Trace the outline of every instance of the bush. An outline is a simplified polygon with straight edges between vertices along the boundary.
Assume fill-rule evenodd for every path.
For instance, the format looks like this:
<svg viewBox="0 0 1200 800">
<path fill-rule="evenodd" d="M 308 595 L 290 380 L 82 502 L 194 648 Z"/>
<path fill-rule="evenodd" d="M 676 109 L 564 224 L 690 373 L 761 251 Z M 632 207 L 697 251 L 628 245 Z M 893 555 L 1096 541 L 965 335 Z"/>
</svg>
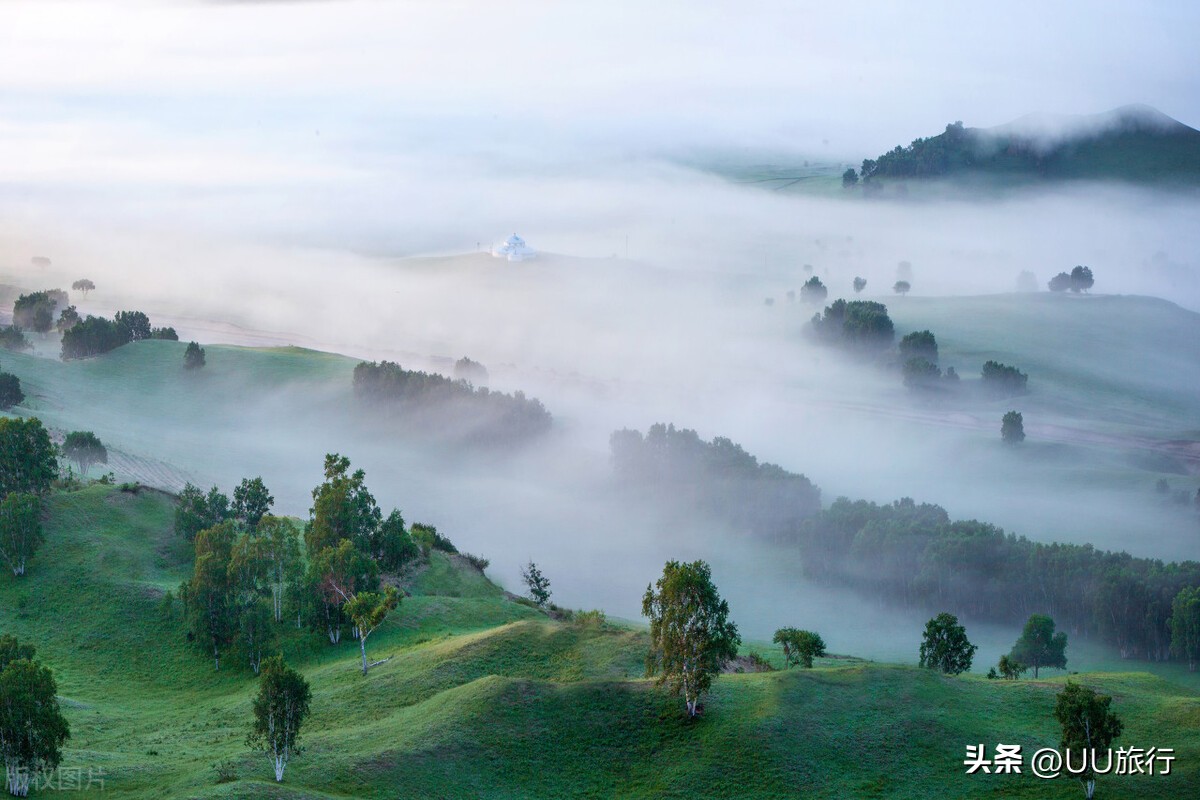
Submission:
<svg viewBox="0 0 1200 800">
<path fill-rule="evenodd" d="M 490 564 L 488 559 L 466 552 L 460 554 L 464 559 L 468 561 L 471 565 L 482 573 L 487 569 Z"/>
<path fill-rule="evenodd" d="M 591 627 L 598 628 L 607 625 L 607 619 L 605 614 L 602 610 L 596 609 L 587 611 L 579 611 L 574 614 L 574 623 L 581 627 Z"/>
<path fill-rule="evenodd" d="M 204 367 L 206 363 L 206 357 L 205 350 L 197 342 L 193 341 L 187 345 L 184 356 L 184 368 L 190 370 Z"/>
<path fill-rule="evenodd" d="M 20 381 L 18 377 L 9 373 L 0 372 L 0 409 L 8 410 L 24 401 L 25 397 L 21 389 Z"/>
</svg>

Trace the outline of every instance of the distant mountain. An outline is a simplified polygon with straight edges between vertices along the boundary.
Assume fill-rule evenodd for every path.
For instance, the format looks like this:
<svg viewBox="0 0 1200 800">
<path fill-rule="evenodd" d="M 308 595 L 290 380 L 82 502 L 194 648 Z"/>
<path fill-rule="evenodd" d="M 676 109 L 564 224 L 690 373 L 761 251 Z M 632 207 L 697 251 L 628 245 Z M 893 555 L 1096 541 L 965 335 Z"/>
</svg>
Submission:
<svg viewBox="0 0 1200 800">
<path fill-rule="evenodd" d="M 875 159 L 864 160 L 860 174 L 866 186 L 888 179 L 946 178 L 973 175 L 1023 179 L 1087 179 L 1200 185 L 1200 132 L 1147 105 L 1129 105 L 1101 114 L 1084 116 L 1030 115 L 994 128 L 967 128 L 959 121 L 947 126 L 943 134 L 918 139 L 906 147 L 897 147 Z"/>
</svg>

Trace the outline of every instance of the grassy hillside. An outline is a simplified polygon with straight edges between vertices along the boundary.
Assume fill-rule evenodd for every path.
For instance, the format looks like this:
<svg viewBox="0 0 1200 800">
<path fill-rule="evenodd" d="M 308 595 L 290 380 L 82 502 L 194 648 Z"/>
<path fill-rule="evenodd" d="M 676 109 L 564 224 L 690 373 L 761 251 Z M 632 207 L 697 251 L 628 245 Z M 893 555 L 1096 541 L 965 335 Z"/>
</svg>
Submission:
<svg viewBox="0 0 1200 800">
<path fill-rule="evenodd" d="M 396 656 L 363 679 L 352 641 L 333 648 L 316 635 L 291 632 L 283 649 L 315 689 L 306 752 L 290 765 L 283 788 L 274 786 L 267 760 L 244 749 L 254 679 L 231 656 L 220 674 L 184 637 L 180 621 L 161 610 L 161 595 L 187 575 L 186 550 L 170 531 L 170 500 L 151 490 L 134 494 L 99 485 L 52 497 L 47 542 L 26 579 L 0 578 L 0 629 L 36 643 L 45 662 L 55 670 L 73 734 L 63 765 L 105 771 L 104 797 L 492 797 L 880 797 L 899 798 L 1012 796 L 1075 798 L 1080 790 L 1070 781 L 1042 782 L 1030 776 L 965 776 L 961 764 L 967 742 L 1052 746 L 1058 741 L 1050 711 L 1062 678 L 1001 684 L 976 677 L 946 678 L 917 669 L 843 660 L 819 660 L 817 670 L 725 675 L 719 679 L 701 720 L 685 723 L 680 704 L 639 679 L 646 638 L 640 631 L 554 623 L 464 568 L 441 558 L 414 580 L 410 596 L 371 641 L 372 654 Z M 1146 674 L 1084 674 L 1078 679 L 1112 694 L 1127 726 L 1122 744 L 1177 748 L 1176 771 L 1169 777 L 1110 778 L 1100 784 L 1109 797 L 1188 797 L 1200 791 L 1200 694 Z"/>
</svg>

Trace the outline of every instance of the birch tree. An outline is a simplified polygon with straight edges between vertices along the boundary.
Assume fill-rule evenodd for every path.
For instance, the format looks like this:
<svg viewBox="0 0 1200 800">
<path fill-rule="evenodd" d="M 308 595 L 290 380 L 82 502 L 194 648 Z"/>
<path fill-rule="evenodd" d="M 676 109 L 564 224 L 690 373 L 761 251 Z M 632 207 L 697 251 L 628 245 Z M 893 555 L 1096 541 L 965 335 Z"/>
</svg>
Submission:
<svg viewBox="0 0 1200 800">
<path fill-rule="evenodd" d="M 258 539 L 261 543 L 262 553 L 266 568 L 266 580 L 271 593 L 274 619 L 278 622 L 282 620 L 283 601 L 288 584 L 295 580 L 297 569 L 301 560 L 299 535 L 294 525 L 286 519 L 266 514 L 257 524 Z"/>
<path fill-rule="evenodd" d="M 358 632 L 362 662 L 362 672 L 365 677 L 370 668 L 388 662 L 392 657 L 369 663 L 366 651 L 366 643 L 369 636 L 383 623 L 387 616 L 400 602 L 400 598 L 395 588 L 389 586 L 384 593 L 364 591 L 352 597 L 346 597 L 345 611 Z"/>
<path fill-rule="evenodd" d="M 736 656 L 741 640 L 735 624 L 728 621 L 728 603 L 721 599 L 712 581 L 710 567 L 703 560 L 687 564 L 671 561 L 664 566 L 663 574 L 654 587 L 648 586 L 643 599 L 643 615 L 650 618 L 651 649 L 646 658 L 646 677 L 655 677 L 657 685 L 667 685 L 670 691 L 683 695 L 689 717 L 696 717 L 700 697 L 710 688 L 713 677 L 726 661 Z"/>
<path fill-rule="evenodd" d="M 34 650 L 31 646 L 18 644 L 14 638 L 6 637 L 0 645 L 0 722 L 0 753 L 4 759 L 7 790 L 14 796 L 25 797 L 28 793 L 32 777 L 52 772 L 60 763 L 62 746 L 70 735 L 69 726 L 59 707 L 56 682 L 50 670 L 33 660 Z"/>
<path fill-rule="evenodd" d="M 264 660 L 260 676 L 260 690 L 253 703 L 255 720 L 246 744 L 252 748 L 262 750 L 271 761 L 277 782 L 282 782 L 285 769 L 291 758 L 300 752 L 299 739 L 301 726 L 309 713 L 311 690 L 308 683 L 301 674 L 287 666 L 280 655 Z"/>
<path fill-rule="evenodd" d="M 1079 771 L 1071 771 L 1081 783 L 1087 800 L 1092 800 L 1096 781 L 1095 763 L 1097 750 L 1102 753 L 1110 749 L 1114 739 L 1121 735 L 1123 723 L 1110 709 L 1112 697 L 1097 694 L 1093 689 L 1068 681 L 1062 692 L 1057 695 L 1054 714 L 1061 727 L 1062 733 L 1060 747 L 1069 759 L 1071 753 L 1083 756 L 1083 768 Z"/>
<path fill-rule="evenodd" d="M 196 534 L 194 572 L 186 592 L 190 621 L 202 647 L 210 647 L 216 671 L 220 669 L 221 652 L 235 637 L 237 630 L 236 606 L 229 566 L 236 535 L 235 524 L 228 521 Z"/>
<path fill-rule="evenodd" d="M 27 562 L 45 539 L 40 520 L 41 508 L 40 499 L 34 494 L 15 492 L 6 496 L 0 504 L 0 554 L 17 578 L 25 574 Z"/>
</svg>

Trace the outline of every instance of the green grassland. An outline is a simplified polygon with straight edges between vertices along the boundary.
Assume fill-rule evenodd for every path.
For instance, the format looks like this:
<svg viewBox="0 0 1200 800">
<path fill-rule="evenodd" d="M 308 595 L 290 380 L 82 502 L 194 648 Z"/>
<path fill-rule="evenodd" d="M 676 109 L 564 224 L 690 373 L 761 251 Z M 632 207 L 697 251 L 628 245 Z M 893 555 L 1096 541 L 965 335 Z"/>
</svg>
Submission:
<svg viewBox="0 0 1200 800">
<path fill-rule="evenodd" d="M 267 760 L 244 747 L 255 681 L 232 654 L 218 674 L 197 647 L 186 642 L 178 611 L 165 613 L 161 596 L 189 573 L 186 546 L 171 532 L 171 501 L 162 493 L 97 486 L 52 495 L 47 540 L 25 579 L 0 578 L 0 629 L 37 644 L 42 659 L 55 670 L 72 733 L 63 766 L 104 771 L 104 790 L 81 794 L 112 797 L 443 797 L 536 798 L 553 797 L 1079 797 L 1077 783 L 1020 776 L 966 776 L 961 763 L 967 743 L 1020 743 L 1027 749 L 1057 744 L 1052 701 L 1064 678 L 1006 683 L 970 676 L 947 678 L 920 669 L 839 659 L 819 660 L 816 669 L 721 675 L 699 721 L 686 722 L 679 702 L 640 678 L 646 635 L 625 626 L 584 627 L 557 621 L 514 601 L 468 566 L 441 556 L 410 582 L 411 594 L 370 642 L 372 656 L 395 656 L 363 678 L 353 641 L 333 648 L 322 637 L 285 627 L 284 653 L 314 686 L 313 713 L 306 729 L 307 750 L 292 763 L 282 786 L 275 786 Z M 1175 748 L 1178 759 L 1171 776 L 1106 778 L 1100 782 L 1101 797 L 1187 797 L 1200 792 L 1200 693 L 1145 673 L 1094 673 L 1076 677 L 1111 695 L 1126 724 L 1122 744 Z M 777 664 L 780 654 L 759 646 Z"/>
</svg>

